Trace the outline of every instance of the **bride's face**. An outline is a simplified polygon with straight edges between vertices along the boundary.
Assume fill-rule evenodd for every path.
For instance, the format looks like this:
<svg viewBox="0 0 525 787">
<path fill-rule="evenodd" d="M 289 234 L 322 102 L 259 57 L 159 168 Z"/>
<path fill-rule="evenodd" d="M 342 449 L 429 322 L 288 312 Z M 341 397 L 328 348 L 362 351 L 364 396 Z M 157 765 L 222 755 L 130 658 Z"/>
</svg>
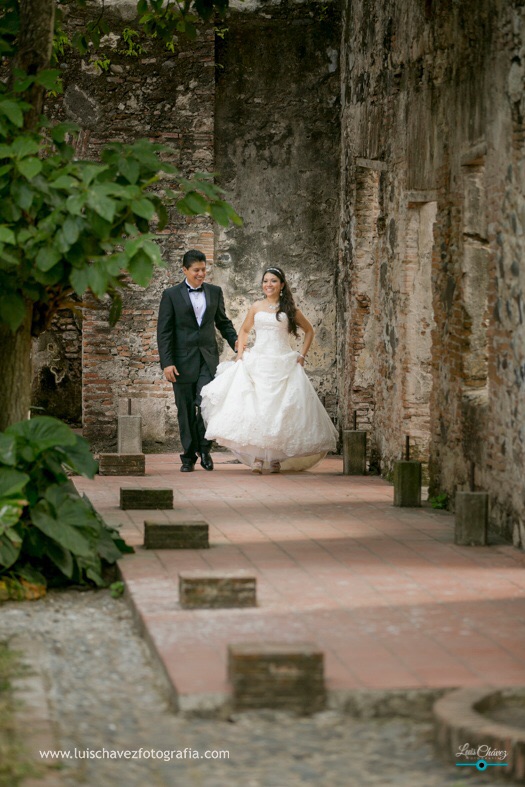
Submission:
<svg viewBox="0 0 525 787">
<path fill-rule="evenodd" d="M 271 273 L 266 273 L 263 278 L 262 285 L 263 292 L 267 298 L 277 298 L 280 294 L 281 290 L 284 285 L 276 275 Z"/>
</svg>

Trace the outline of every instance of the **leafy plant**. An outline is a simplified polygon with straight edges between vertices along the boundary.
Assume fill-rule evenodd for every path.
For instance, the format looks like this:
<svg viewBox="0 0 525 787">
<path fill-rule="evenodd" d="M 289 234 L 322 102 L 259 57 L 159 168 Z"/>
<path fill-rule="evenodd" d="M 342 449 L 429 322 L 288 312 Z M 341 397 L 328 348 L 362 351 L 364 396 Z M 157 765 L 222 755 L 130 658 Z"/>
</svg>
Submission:
<svg viewBox="0 0 525 787">
<path fill-rule="evenodd" d="M 94 65 L 98 67 L 103 72 L 108 72 L 111 64 L 111 60 L 106 56 L 104 56 L 94 61 Z"/>
<path fill-rule="evenodd" d="M 23 131 L 25 102 L 13 95 L 2 93 L 0 84 L 0 291 L 0 320 L 15 332 L 23 322 L 28 302 L 34 303 L 32 332 L 35 336 L 47 328 L 58 309 L 70 306 L 73 293 L 82 296 L 89 288 L 97 299 L 107 294 L 113 299 L 112 322 L 119 318 L 121 307 L 121 292 L 128 274 L 135 283 L 146 287 L 156 266 L 162 265 L 159 247 L 154 241 L 156 235 L 148 230 L 155 219 L 160 230 L 169 222 L 166 205 L 150 188 L 163 175 L 175 179 L 176 190 L 164 188 L 165 197 L 176 201 L 179 211 L 191 215 L 206 211 L 221 224 L 241 221 L 231 206 L 222 200 L 220 191 L 208 175 L 197 175 L 191 180 L 182 178 L 171 163 L 159 160 L 159 155 L 170 156 L 170 148 L 139 140 L 130 145 L 110 144 L 102 151 L 102 163 L 74 160 L 74 148 L 67 142 L 67 135 L 77 130 L 72 124 L 60 124 L 49 129 L 46 137 L 31 131 Z M 57 88 L 57 71 L 47 70 L 34 78 L 18 73 L 15 88 L 21 92 L 36 80 L 48 89 Z"/>
<path fill-rule="evenodd" d="M 59 420 L 45 416 L 38 416 L 32 419 L 13 424 L 0 434 L 0 577 L 20 578 L 30 582 L 46 584 L 46 580 L 53 584 L 73 583 L 107 585 L 103 575 L 104 564 L 113 564 L 125 553 L 134 552 L 121 538 L 116 530 L 107 527 L 88 502 L 79 496 L 68 476 L 68 471 L 92 478 L 97 470 L 97 464 L 90 453 L 87 442 Z"/>
<path fill-rule="evenodd" d="M 122 32 L 122 40 L 126 46 L 120 50 L 126 57 L 137 57 L 144 53 L 144 49 L 140 43 L 133 39 L 140 37 L 140 33 L 133 28 L 125 27 Z"/>
<path fill-rule="evenodd" d="M 120 581 L 114 581 L 109 587 L 110 593 L 112 598 L 116 599 L 121 597 L 125 591 L 125 587 L 124 582 Z"/>
<path fill-rule="evenodd" d="M 432 508 L 437 509 L 447 509 L 448 507 L 449 498 L 448 494 L 443 492 L 433 497 L 429 498 L 429 501 Z"/>
</svg>

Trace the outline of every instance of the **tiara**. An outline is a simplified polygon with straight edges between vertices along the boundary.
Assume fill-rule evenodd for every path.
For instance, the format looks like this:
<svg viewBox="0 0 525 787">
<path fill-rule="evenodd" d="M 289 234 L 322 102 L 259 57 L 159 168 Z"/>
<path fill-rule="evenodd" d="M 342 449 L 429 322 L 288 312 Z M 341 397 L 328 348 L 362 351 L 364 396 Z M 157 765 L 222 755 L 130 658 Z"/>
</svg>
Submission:
<svg viewBox="0 0 525 787">
<path fill-rule="evenodd" d="M 273 272 L 276 273 L 284 279 L 284 275 L 282 271 L 280 269 L 272 267 L 265 269 L 265 273 L 269 272 Z"/>
</svg>

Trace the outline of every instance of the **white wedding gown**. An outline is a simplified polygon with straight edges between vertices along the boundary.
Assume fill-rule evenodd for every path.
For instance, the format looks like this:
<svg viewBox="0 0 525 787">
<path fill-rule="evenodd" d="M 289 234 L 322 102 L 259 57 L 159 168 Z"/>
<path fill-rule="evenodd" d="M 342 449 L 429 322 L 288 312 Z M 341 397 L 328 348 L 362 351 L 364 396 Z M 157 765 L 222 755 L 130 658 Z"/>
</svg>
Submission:
<svg viewBox="0 0 525 787">
<path fill-rule="evenodd" d="M 304 470 L 312 467 L 322 459 L 328 451 L 336 450 L 337 431 L 319 399 L 302 366 L 297 362 L 298 353 L 290 348 L 287 316 L 281 312 L 278 321 L 275 313 L 260 311 L 255 314 L 256 342 L 251 350 L 245 350 L 242 360 L 220 364 L 215 379 L 203 388 L 201 410 L 207 427 L 206 437 L 231 450 L 242 463 L 252 467 L 254 459 L 262 459 L 266 469 L 272 460 L 280 460 L 282 470 Z"/>
</svg>

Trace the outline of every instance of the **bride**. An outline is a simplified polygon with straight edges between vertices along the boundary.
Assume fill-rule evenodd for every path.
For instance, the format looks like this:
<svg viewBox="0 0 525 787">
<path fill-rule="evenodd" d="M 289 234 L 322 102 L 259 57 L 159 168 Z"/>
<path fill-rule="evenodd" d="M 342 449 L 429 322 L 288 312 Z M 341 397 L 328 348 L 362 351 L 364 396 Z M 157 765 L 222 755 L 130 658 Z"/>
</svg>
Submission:
<svg viewBox="0 0 525 787">
<path fill-rule="evenodd" d="M 257 301 L 251 306 L 239 333 L 237 362 L 221 364 L 216 378 L 202 389 L 201 411 L 207 427 L 206 438 L 230 449 L 241 462 L 251 467 L 253 473 L 261 474 L 264 468 L 275 474 L 283 470 L 304 470 L 314 466 L 329 452 L 336 449 L 337 432 L 304 371 L 304 362 L 314 336 L 313 326 L 297 308 L 283 271 L 277 267 L 268 267 L 262 277 L 263 300 Z M 289 335 L 297 336 L 298 327 L 305 333 L 300 354 L 290 348 Z M 245 347 L 252 327 L 256 332 L 256 341 L 251 351 Z"/>
</svg>

